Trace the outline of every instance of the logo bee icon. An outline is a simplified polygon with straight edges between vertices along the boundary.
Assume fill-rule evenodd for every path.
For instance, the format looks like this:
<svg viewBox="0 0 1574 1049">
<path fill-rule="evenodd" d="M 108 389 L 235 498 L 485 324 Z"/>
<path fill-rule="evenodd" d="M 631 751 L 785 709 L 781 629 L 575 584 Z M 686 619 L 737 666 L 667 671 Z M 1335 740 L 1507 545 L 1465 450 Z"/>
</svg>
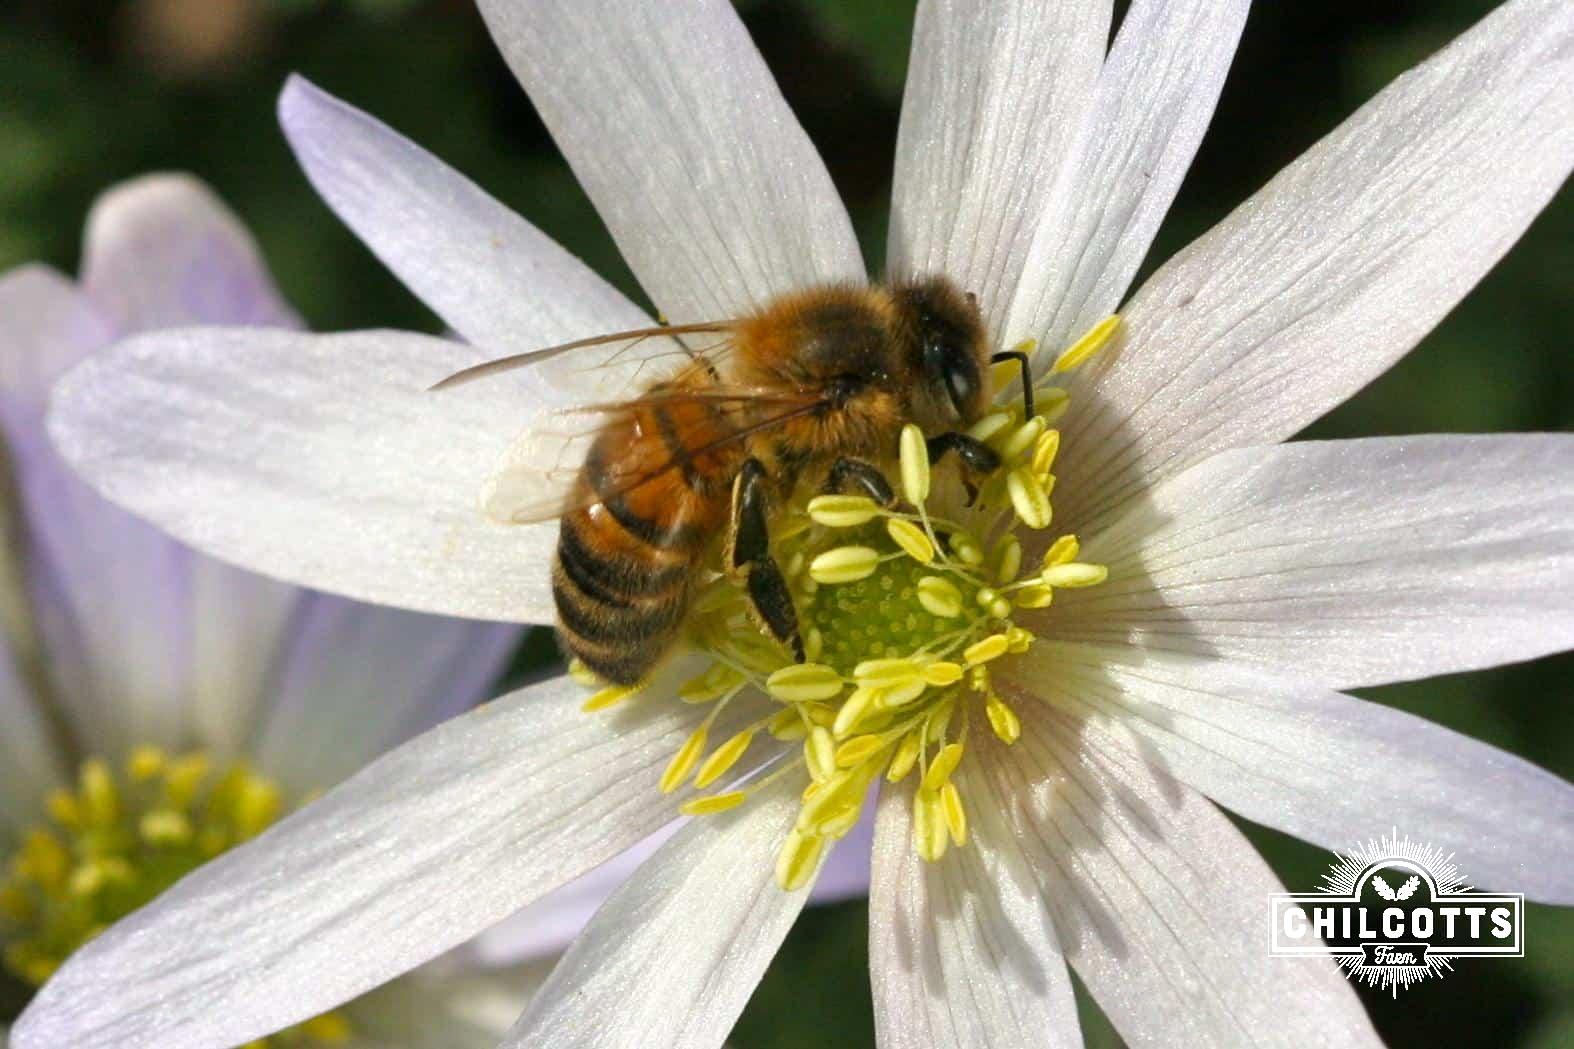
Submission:
<svg viewBox="0 0 1574 1049">
<path fill-rule="evenodd" d="M 887 507 L 896 499 L 878 463 L 892 457 L 902 424 L 913 421 L 925 432 L 932 461 L 954 453 L 968 474 L 986 474 L 1000 464 L 995 451 L 962 432 L 985 413 L 990 402 L 988 365 L 1005 359 L 1020 363 L 1027 416 L 1034 410 L 1026 353 L 988 354 L 985 328 L 974 298 L 942 277 L 882 285 L 818 287 L 783 295 L 736 319 L 618 332 L 487 362 L 451 375 L 432 388 L 445 389 L 515 368 L 538 368 L 566 354 L 593 367 L 624 367 L 676 356 L 682 363 L 670 377 L 647 382 L 633 398 L 581 407 L 599 420 L 588 432 L 567 437 L 533 426 L 516 442 L 482 501 L 491 517 L 514 524 L 559 519 L 561 527 L 552 573 L 559 637 L 567 650 L 605 681 L 631 685 L 645 677 L 674 644 L 714 538 L 722 537 L 722 569 L 744 588 L 759 624 L 803 661 L 803 646 L 788 584 L 769 553 L 768 512 L 803 480 L 831 492 L 855 488 Z M 697 337 L 714 337 L 714 344 L 696 349 Z"/>
</svg>

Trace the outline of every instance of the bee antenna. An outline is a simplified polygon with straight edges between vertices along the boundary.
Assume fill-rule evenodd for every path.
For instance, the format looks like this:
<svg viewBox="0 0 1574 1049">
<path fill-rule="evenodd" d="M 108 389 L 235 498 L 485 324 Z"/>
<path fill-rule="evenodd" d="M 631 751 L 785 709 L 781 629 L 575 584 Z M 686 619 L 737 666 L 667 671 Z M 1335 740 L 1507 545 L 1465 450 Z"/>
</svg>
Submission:
<svg viewBox="0 0 1574 1049">
<path fill-rule="evenodd" d="M 994 354 L 991 358 L 991 364 L 1006 361 L 1017 361 L 1021 366 L 1024 410 L 1024 420 L 1031 420 L 1035 414 L 1034 397 L 1030 364 L 1027 353 L 1021 350 L 1011 350 Z"/>
</svg>

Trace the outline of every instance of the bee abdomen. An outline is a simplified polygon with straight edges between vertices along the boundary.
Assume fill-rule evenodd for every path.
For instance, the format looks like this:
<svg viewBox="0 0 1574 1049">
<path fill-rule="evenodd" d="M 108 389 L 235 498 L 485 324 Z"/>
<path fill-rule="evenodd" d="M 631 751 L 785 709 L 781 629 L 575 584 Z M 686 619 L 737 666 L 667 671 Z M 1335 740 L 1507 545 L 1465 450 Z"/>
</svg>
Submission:
<svg viewBox="0 0 1574 1049">
<path fill-rule="evenodd" d="M 617 684 L 635 684 L 645 675 L 674 644 L 688 605 L 693 566 L 686 561 L 659 560 L 634 548 L 614 545 L 598 534 L 601 529 L 621 527 L 606 517 L 595 519 L 583 512 L 564 517 L 552 576 L 560 639 L 564 647 L 601 678 Z"/>
</svg>

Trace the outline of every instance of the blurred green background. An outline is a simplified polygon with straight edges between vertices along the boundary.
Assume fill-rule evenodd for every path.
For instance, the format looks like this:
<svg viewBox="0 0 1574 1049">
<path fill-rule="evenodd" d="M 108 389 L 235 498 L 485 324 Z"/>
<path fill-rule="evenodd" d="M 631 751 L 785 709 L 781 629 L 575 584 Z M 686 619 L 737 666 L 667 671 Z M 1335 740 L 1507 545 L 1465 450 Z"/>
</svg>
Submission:
<svg viewBox="0 0 1574 1049">
<path fill-rule="evenodd" d="M 286 74 L 295 70 L 384 119 L 461 169 L 633 294 L 638 293 L 604 231 L 492 46 L 469 0 L 6 0 L 0 21 L 0 270 L 34 258 L 74 270 L 82 219 L 97 192 L 117 180 L 155 169 L 188 169 L 212 183 L 254 229 L 286 293 L 316 328 L 407 327 L 436 330 L 436 321 L 328 214 L 301 177 L 273 122 L 274 98 Z M 1202 231 L 1391 79 L 1492 9 L 1492 0 L 1325 0 L 1311 4 L 1262 1 L 1252 15 L 1214 124 L 1153 255 L 1160 260 Z M 1574 374 L 1569 354 L 1574 322 L 1574 201 L 1565 190 L 1512 253 L 1437 331 L 1393 371 L 1311 429 L 1319 437 L 1425 432 L 1569 429 L 1574 422 Z M 745 19 L 852 210 L 873 265 L 878 265 L 912 10 L 908 0 L 756 0 L 740 4 Z M 1527 918 L 1527 958 L 1461 963 L 1454 974 L 1391 998 L 1366 994 L 1375 1023 L 1393 1046 L 1574 1046 L 1574 911 L 1531 906 Z M 739 1049 L 873 1045 L 863 905 L 812 910 L 801 920 L 734 1032 Z M 1573 658 L 1567 657 L 1366 693 L 1523 755 L 1566 777 L 1574 777 Z M 1253 826 L 1246 827 L 1291 889 L 1309 890 L 1327 865 L 1324 852 Z M 524 675 L 553 657 L 549 638 L 532 636 L 515 669 Z M 1084 1020 L 1092 1046 L 1121 1044 L 1089 1005 Z"/>
</svg>

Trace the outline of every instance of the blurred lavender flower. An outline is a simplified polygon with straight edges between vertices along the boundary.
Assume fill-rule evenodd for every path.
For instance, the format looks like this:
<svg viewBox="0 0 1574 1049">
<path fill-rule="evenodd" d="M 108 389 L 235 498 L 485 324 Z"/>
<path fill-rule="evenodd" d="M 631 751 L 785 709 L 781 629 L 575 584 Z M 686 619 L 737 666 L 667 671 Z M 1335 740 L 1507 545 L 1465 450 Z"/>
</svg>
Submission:
<svg viewBox="0 0 1574 1049">
<path fill-rule="evenodd" d="M 35 265 L 0 275 L 0 420 L 9 470 L 0 670 L 0 935 L 6 969 L 29 984 L 41 984 L 80 942 L 161 891 L 192 867 L 263 830 L 287 806 L 326 789 L 389 747 L 473 705 L 500 673 L 520 629 L 375 607 L 266 579 L 204 557 L 105 501 L 74 476 L 43 435 L 47 392 L 58 375 L 119 337 L 194 323 L 298 327 L 298 318 L 280 299 L 246 230 L 203 185 L 185 176 L 156 175 L 123 184 L 105 194 L 90 214 L 80 283 Z M 310 1019 L 292 1032 L 307 1044 L 492 1045 L 521 1008 L 534 973 L 484 969 L 451 957 L 410 975 L 380 998 Z M 515 945 L 516 956 L 556 946 L 539 938 Z M 404 1021 L 390 1026 L 391 1000 L 402 1001 Z M 423 1016 L 425 1036 L 404 1020 Z"/>
<path fill-rule="evenodd" d="M 939 756 L 880 799 L 870 906 L 872 972 L 880 1044 L 893 1049 L 1078 1042 L 1068 962 L 1133 1044 L 1373 1044 L 1372 1026 L 1333 964 L 1263 957 L 1263 900 L 1278 882 L 1215 802 L 1316 843 L 1344 846 L 1381 821 L 1450 847 L 1481 881 L 1556 902 L 1574 899 L 1569 785 L 1524 761 L 1338 690 L 1493 665 L 1563 650 L 1574 637 L 1569 526 L 1574 440 L 1552 434 L 1280 444 L 1408 352 L 1509 248 L 1574 166 L 1574 14 L 1565 0 L 1513 0 L 1384 92 L 1127 296 L 1207 124 L 1247 14 L 1245 0 L 1134 0 L 1111 44 L 1111 2 L 922 3 L 899 136 L 890 250 L 894 276 L 942 272 L 976 295 L 997 344 L 1058 351 L 1120 309 L 1119 334 L 1056 395 L 1074 402 L 1053 438 L 1044 420 L 1007 419 L 1013 438 L 1038 422 L 1030 474 L 1075 537 L 1023 534 L 1014 556 L 1056 600 L 1006 607 L 1025 633 L 980 639 L 977 660 L 1016 711 L 974 729 L 969 766 Z M 462 176 L 369 117 L 298 81 L 281 103 L 287 132 L 318 189 L 373 249 L 471 345 L 388 331 L 326 336 L 192 330 L 132 341 L 68 378 L 50 426 L 64 449 L 103 489 L 194 541 L 268 570 L 404 608 L 546 621 L 554 527 L 505 528 L 474 509 L 525 414 L 585 402 L 621 376 L 539 366 L 436 399 L 428 384 L 476 360 L 650 322 L 644 312 Z M 744 691 L 720 719 L 675 695 L 696 667 L 679 658 L 604 720 L 578 716 L 584 695 L 565 679 L 522 690 L 400 748 L 253 844 L 225 856 L 77 956 L 23 1020 L 28 1046 L 215 1046 L 365 992 L 626 847 L 672 817 L 664 767 L 771 716 Z M 820 161 L 725 0 L 481 0 L 491 30 L 648 293 L 674 323 L 734 316 L 793 288 L 866 278 L 849 220 Z M 792 753 L 744 805 L 686 827 L 601 909 L 509 1036 L 508 1046 L 719 1045 L 803 904 L 819 853 L 780 876 L 781 842 L 824 829 L 802 805 L 808 763 Z M 856 740 L 826 741 L 811 799 L 858 799 L 824 789 Z M 781 753 L 762 740 L 738 768 L 751 772 Z M 1050 516 L 1037 502 L 1021 520 L 1037 533 Z"/>
</svg>

